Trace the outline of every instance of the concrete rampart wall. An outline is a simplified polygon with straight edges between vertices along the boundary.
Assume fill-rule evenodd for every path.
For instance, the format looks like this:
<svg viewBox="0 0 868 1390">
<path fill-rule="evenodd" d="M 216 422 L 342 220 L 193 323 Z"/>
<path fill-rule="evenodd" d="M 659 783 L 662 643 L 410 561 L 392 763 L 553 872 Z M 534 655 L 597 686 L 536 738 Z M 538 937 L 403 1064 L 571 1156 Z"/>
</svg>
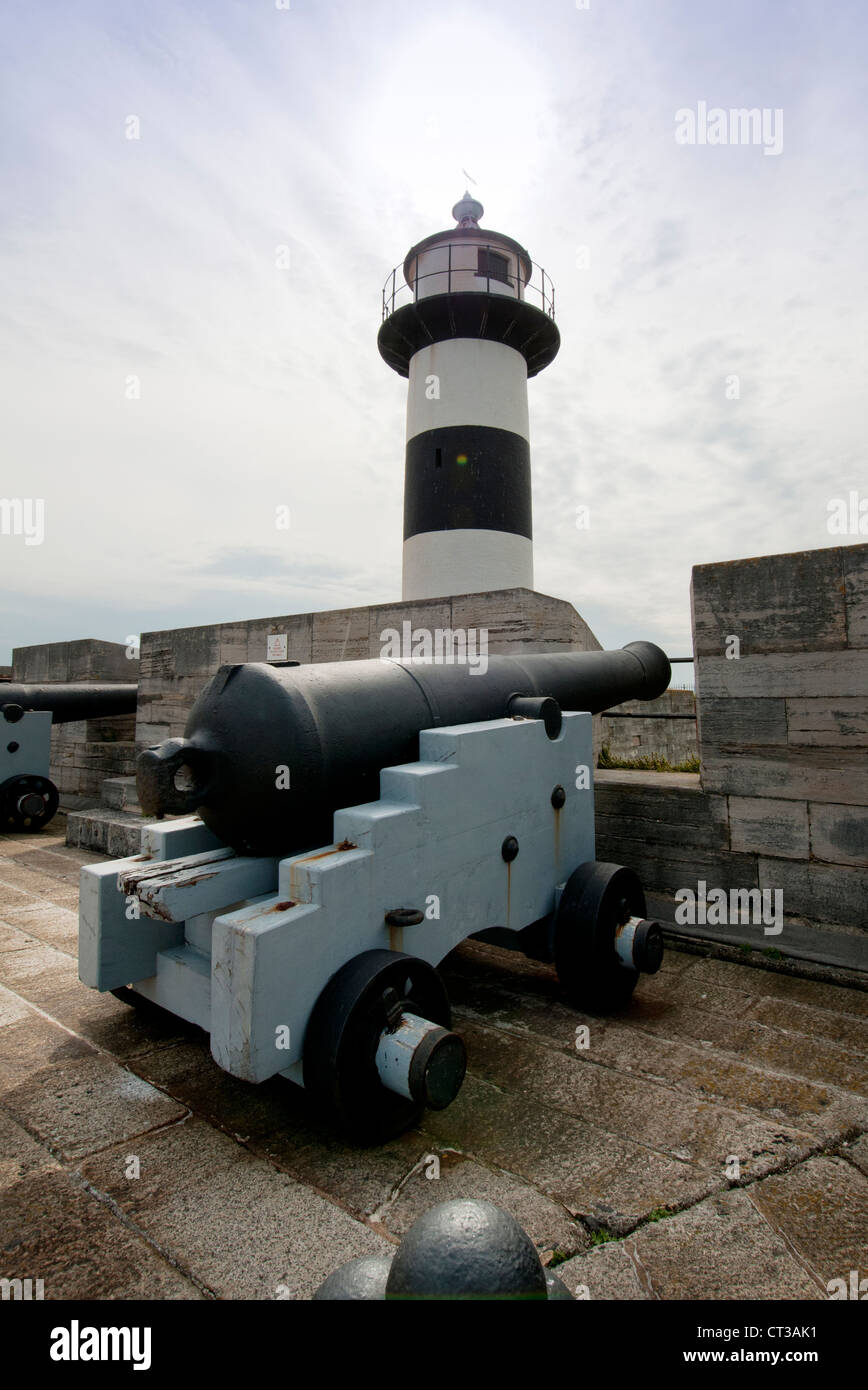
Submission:
<svg viewBox="0 0 868 1390">
<path fill-rule="evenodd" d="M 677 889 L 719 888 L 768 890 L 768 907 L 781 903 L 782 931 L 732 921 L 677 924 L 684 933 L 868 970 L 868 544 L 699 566 L 693 570 L 692 597 L 701 777 L 611 772 L 597 773 L 598 856 L 634 866 L 655 897 L 655 910 L 674 925 Z"/>
</svg>

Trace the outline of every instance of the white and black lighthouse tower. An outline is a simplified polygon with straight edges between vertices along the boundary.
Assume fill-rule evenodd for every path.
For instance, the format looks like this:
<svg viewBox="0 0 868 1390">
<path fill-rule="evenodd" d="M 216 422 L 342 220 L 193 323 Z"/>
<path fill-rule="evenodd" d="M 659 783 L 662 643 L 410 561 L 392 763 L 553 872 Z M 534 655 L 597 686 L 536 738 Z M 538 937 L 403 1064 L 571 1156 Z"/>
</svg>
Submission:
<svg viewBox="0 0 868 1390">
<path fill-rule="evenodd" d="M 560 347 L 551 281 L 513 238 L 479 227 L 483 206 L 467 193 L 452 210 L 457 226 L 427 237 L 412 248 L 386 283 L 378 345 L 385 362 L 408 380 L 402 598 L 413 599 L 515 587 L 533 588 L 532 518 L 527 381 L 551 362 Z"/>
</svg>

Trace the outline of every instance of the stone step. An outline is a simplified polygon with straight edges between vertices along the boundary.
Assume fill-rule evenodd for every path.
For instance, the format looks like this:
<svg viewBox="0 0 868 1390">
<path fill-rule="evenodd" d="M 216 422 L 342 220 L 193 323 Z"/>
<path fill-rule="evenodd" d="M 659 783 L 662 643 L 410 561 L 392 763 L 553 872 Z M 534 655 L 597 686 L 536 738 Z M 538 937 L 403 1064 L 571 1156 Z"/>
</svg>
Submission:
<svg viewBox="0 0 868 1390">
<path fill-rule="evenodd" d="M 121 810 L 131 810 L 138 813 L 140 809 L 137 793 L 135 776 L 117 776 L 104 779 L 101 785 L 101 795 L 102 801 L 106 807 Z"/>
<path fill-rule="evenodd" d="M 66 844 L 105 853 L 108 858 L 120 858 L 140 853 L 142 831 L 147 822 L 139 812 L 102 807 L 73 811 L 67 815 Z"/>
</svg>

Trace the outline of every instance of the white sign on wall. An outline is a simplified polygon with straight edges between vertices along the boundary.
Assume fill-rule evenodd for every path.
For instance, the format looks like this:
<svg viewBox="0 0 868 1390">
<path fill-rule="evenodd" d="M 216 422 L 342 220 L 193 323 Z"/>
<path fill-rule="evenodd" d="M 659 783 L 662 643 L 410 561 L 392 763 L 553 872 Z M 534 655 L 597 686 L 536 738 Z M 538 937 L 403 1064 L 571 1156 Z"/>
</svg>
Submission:
<svg viewBox="0 0 868 1390">
<path fill-rule="evenodd" d="M 270 662 L 284 660 L 288 660 L 288 635 L 284 633 L 282 634 L 271 634 L 267 635 L 267 647 L 266 660 Z"/>
</svg>

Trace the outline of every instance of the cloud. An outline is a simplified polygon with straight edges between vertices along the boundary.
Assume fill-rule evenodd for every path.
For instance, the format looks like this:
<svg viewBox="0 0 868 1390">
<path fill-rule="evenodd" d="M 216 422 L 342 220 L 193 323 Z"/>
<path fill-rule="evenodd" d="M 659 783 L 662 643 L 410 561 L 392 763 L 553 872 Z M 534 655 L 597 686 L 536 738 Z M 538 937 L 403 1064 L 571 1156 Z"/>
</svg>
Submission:
<svg viewBox="0 0 868 1390">
<path fill-rule="evenodd" d="M 864 303 L 865 105 L 860 56 L 868 21 L 860 7 L 799 7 L 793 24 L 745 0 L 714 10 L 681 0 L 531 11 L 522 0 L 439 6 L 293 2 L 292 8 L 93 1 L 43 14 L 20 7 L 8 28 L 2 63 L 0 265 L 7 287 L 0 313 L 5 495 L 45 498 L 46 536 L 39 548 L 0 535 L 4 662 L 12 645 L 158 628 L 391 600 L 400 593 L 405 385 L 376 352 L 382 282 L 413 242 L 445 225 L 470 168 L 488 225 L 518 238 L 554 280 L 562 352 L 530 385 L 537 588 L 570 599 L 606 645 L 642 635 L 682 649 L 690 642 L 689 583 L 693 563 L 828 545 L 826 500 L 867 484 L 862 428 Z M 775 160 L 752 148 L 679 147 L 674 140 L 674 113 L 696 103 L 784 107 L 785 151 Z M 291 508 L 291 531 L 275 531 L 275 507 Z M 576 531 L 576 506 L 590 506 L 591 529 Z M 140 139 L 125 138 L 128 115 L 140 118 Z"/>
</svg>

